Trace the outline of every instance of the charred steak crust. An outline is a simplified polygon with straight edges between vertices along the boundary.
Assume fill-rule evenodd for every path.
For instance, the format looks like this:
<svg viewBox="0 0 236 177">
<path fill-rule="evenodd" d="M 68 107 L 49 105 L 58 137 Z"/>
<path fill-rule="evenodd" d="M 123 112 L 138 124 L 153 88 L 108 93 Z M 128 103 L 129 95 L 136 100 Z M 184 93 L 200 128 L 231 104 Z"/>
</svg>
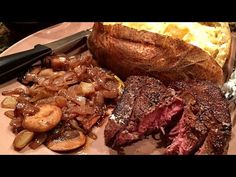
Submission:
<svg viewBox="0 0 236 177">
<path fill-rule="evenodd" d="M 179 122 L 177 133 L 177 134 L 170 145 L 167 148 L 165 153 L 171 155 L 175 155 L 180 154 L 185 155 L 194 153 L 200 147 L 207 135 L 207 129 L 201 121 L 197 120 L 197 118 L 189 108 L 187 105 L 184 110 L 183 114 Z"/>
<path fill-rule="evenodd" d="M 215 85 L 208 81 L 200 81 L 192 80 L 187 82 L 182 82 L 180 81 L 171 83 L 169 86 L 174 89 L 180 91 L 180 97 L 185 100 L 186 106 L 183 114 L 180 120 L 180 126 L 178 131 L 178 135 L 174 139 L 171 145 L 167 147 L 166 154 L 194 154 L 192 153 L 200 154 L 224 154 L 227 150 L 231 134 L 231 124 L 230 113 L 228 107 L 228 105 L 223 96 L 220 89 Z"/>
<path fill-rule="evenodd" d="M 160 128 L 166 126 L 173 116 L 183 109 L 184 104 L 180 98 L 176 97 L 176 94 L 174 90 L 165 86 L 158 80 L 154 78 L 146 76 L 130 76 L 125 83 L 127 87 L 121 99 L 119 100 L 118 105 L 110 119 L 105 129 L 105 141 L 108 146 L 113 147 L 118 147 L 126 145 L 141 139 L 145 136 L 156 131 Z M 131 100 L 127 100 L 131 97 L 130 91 L 134 94 Z M 138 85 L 137 82 L 139 82 L 142 81 L 142 84 Z M 128 114 L 124 112 L 128 110 Z M 137 92 L 133 92 L 134 89 Z"/>
<path fill-rule="evenodd" d="M 126 126 L 128 121 L 131 116 L 133 109 L 135 99 L 137 96 L 140 89 L 144 83 L 144 79 L 141 77 L 129 77 L 125 83 L 126 86 L 124 91 L 120 99 L 118 100 L 117 105 L 107 124 L 104 132 L 105 136 L 105 144 L 109 146 L 112 146 L 112 144 L 115 138 L 117 133 L 124 127 Z"/>
<path fill-rule="evenodd" d="M 224 154 L 227 150 L 231 134 L 231 121 L 228 106 L 219 87 L 208 81 L 199 81 L 195 80 L 170 82 L 167 86 L 154 78 L 146 76 L 131 76 L 125 82 L 126 88 L 107 124 L 104 133 L 106 145 L 114 149 L 123 146 L 130 144 L 143 138 L 147 135 L 155 132 L 161 129 L 167 132 L 166 137 L 170 143 L 167 146 L 165 154 Z"/>
</svg>

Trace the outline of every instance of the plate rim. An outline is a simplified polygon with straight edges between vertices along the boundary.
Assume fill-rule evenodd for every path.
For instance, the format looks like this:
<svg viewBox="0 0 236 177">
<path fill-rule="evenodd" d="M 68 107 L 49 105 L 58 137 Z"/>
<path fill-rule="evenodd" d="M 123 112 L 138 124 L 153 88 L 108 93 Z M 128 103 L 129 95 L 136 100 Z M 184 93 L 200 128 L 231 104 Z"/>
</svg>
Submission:
<svg viewBox="0 0 236 177">
<path fill-rule="evenodd" d="M 66 23 L 69 23 L 67 22 L 63 22 L 61 23 L 60 23 L 44 28 L 33 33 L 23 38 L 10 46 L 0 54 L 0 58 L 1 57 L 8 55 L 8 52 L 13 48 L 26 40 L 33 37 L 34 36 L 46 30 L 53 28 L 57 28 L 57 27 L 62 25 Z M 33 45 L 32 48 L 34 47 Z M 23 49 L 22 51 L 24 51 Z"/>
</svg>

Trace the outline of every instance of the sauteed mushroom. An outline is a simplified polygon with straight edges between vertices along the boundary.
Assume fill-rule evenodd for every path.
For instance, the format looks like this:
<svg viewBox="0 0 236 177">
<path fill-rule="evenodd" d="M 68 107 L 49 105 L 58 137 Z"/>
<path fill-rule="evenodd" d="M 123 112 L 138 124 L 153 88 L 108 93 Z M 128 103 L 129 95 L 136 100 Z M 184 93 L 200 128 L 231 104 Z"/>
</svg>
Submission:
<svg viewBox="0 0 236 177">
<path fill-rule="evenodd" d="M 22 124 L 24 128 L 25 128 L 34 132 L 45 132 L 50 130 L 53 128 L 60 122 L 62 114 L 61 110 L 59 107 L 52 105 L 45 104 L 38 107 L 41 109 L 36 114 L 32 116 L 28 116 L 24 119 Z"/>
<path fill-rule="evenodd" d="M 86 143 L 86 136 L 80 131 L 75 130 L 70 132 L 72 135 L 73 133 L 75 137 L 68 138 L 66 137 L 55 139 L 47 143 L 47 147 L 52 150 L 55 151 L 61 152 L 66 151 L 74 150 L 82 146 Z"/>
<path fill-rule="evenodd" d="M 15 149 L 19 150 L 23 148 L 33 139 L 34 135 L 34 133 L 27 130 L 23 130 L 19 133 L 18 133 L 14 140 L 13 145 Z"/>
</svg>

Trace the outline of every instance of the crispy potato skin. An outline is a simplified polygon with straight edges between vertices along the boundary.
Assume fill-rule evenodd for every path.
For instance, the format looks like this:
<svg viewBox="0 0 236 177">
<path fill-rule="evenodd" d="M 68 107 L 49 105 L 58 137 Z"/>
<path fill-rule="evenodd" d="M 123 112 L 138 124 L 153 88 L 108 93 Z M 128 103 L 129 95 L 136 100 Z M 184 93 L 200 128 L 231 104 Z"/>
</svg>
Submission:
<svg viewBox="0 0 236 177">
<path fill-rule="evenodd" d="M 147 74 L 156 77 L 162 81 L 183 80 L 195 78 L 195 79 L 208 80 L 220 86 L 224 83 L 223 70 L 217 63 L 208 53 L 195 46 L 178 39 L 146 31 L 139 31 L 131 28 L 116 24 L 117 25 L 104 25 L 101 23 L 95 23 L 91 34 L 88 39 L 88 46 L 91 52 L 100 64 L 109 68 L 116 74 L 123 79 L 131 75 L 138 75 Z"/>
</svg>

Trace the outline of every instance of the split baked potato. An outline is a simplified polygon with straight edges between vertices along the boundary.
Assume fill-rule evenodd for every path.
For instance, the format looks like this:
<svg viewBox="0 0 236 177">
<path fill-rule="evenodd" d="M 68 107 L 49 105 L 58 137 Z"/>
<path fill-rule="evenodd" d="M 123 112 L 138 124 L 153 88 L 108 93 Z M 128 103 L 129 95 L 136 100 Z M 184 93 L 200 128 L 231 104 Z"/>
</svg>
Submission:
<svg viewBox="0 0 236 177">
<path fill-rule="evenodd" d="M 123 79 L 131 75 L 150 74 L 148 75 L 154 76 L 163 81 L 167 80 L 194 79 L 209 80 L 219 85 L 223 85 L 224 79 L 222 68 L 229 54 L 230 48 L 230 31 L 227 23 L 207 23 L 198 23 L 204 27 L 200 30 L 196 30 L 196 26 L 189 28 L 180 27 L 176 28 L 174 23 L 170 23 L 163 28 L 158 28 L 158 23 L 155 24 L 149 23 L 156 27 L 148 27 L 147 23 L 95 23 L 91 34 L 88 39 L 88 47 L 96 59 L 103 65 L 107 67 Z M 209 30 L 204 30 L 205 26 L 209 27 Z M 162 26 L 166 25 L 162 22 Z"/>
</svg>

